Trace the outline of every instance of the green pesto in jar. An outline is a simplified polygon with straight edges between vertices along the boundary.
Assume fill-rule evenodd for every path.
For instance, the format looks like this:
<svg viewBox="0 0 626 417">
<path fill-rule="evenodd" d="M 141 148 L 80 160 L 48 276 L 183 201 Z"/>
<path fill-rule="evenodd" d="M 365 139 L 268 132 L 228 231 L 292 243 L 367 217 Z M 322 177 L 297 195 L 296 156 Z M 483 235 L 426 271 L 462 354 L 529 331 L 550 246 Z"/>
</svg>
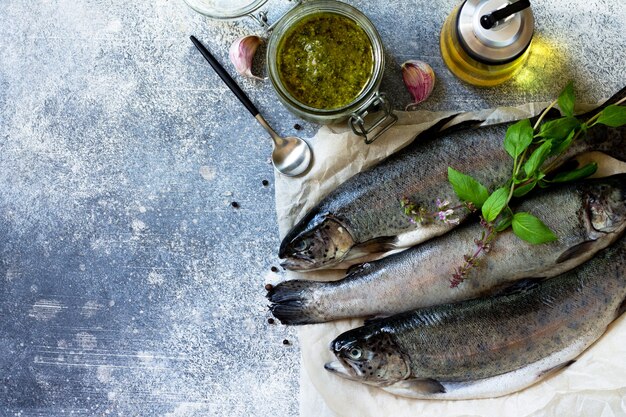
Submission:
<svg viewBox="0 0 626 417">
<path fill-rule="evenodd" d="M 367 34 L 354 20 L 336 13 L 322 12 L 307 17 L 295 23 L 283 36 L 277 50 L 277 66 L 280 79 L 291 95 L 298 101 L 312 108 L 324 110 L 338 109 L 352 103 L 361 93 L 372 77 L 374 65 L 372 42 Z"/>
</svg>

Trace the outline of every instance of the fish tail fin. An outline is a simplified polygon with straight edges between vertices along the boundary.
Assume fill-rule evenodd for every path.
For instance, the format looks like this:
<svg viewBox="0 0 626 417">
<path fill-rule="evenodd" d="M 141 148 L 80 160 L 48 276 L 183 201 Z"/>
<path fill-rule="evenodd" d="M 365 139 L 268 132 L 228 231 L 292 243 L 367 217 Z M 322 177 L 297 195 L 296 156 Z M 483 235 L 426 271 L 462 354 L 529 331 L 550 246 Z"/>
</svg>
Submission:
<svg viewBox="0 0 626 417">
<path fill-rule="evenodd" d="M 315 290 L 327 284 L 323 282 L 300 280 L 291 280 L 280 283 L 269 290 L 266 296 L 272 304 L 268 307 L 275 318 L 279 320 L 282 324 L 291 325 L 296 325 L 318 323 L 325 321 L 316 307 L 313 301 L 313 297 Z"/>
<path fill-rule="evenodd" d="M 603 110 L 610 105 L 614 104 L 623 99 L 626 98 L 626 87 L 624 87 L 608 99 L 602 104 L 596 108 L 584 114 L 576 116 L 581 120 L 585 120 L 594 116 Z"/>
</svg>

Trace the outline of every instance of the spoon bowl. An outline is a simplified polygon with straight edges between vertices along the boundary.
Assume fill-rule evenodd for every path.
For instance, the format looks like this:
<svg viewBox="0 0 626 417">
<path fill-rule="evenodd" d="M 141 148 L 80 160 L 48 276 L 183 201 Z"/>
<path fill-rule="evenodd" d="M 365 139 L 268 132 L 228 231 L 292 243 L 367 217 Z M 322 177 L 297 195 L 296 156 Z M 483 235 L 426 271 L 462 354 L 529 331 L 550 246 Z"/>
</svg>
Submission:
<svg viewBox="0 0 626 417">
<path fill-rule="evenodd" d="M 284 175 L 289 176 L 296 176 L 305 172 L 309 167 L 312 157 L 312 153 L 307 142 L 300 138 L 296 137 L 285 137 L 282 143 L 278 144 L 274 141 L 274 149 L 272 153 L 272 160 L 276 169 Z"/>
</svg>

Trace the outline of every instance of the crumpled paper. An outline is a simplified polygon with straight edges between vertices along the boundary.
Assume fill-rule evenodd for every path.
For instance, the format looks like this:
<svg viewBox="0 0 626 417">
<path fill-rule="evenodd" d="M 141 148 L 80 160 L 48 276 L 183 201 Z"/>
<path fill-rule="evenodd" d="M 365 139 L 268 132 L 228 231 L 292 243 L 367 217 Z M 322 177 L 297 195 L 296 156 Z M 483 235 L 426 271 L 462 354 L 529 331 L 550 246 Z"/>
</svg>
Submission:
<svg viewBox="0 0 626 417">
<path fill-rule="evenodd" d="M 597 342 L 579 357 L 577 362 L 563 371 L 523 391 L 495 399 L 456 401 L 417 400 L 398 397 L 378 389 L 341 378 L 326 371 L 323 366 L 334 358 L 328 347 L 331 340 L 344 331 L 362 325 L 362 320 L 356 319 L 304 326 L 299 329 L 299 342 L 302 354 L 300 385 L 300 416 L 305 417 L 359 417 L 402 416 L 439 417 L 493 417 L 593 416 L 609 417 L 626 416 L 626 317 L 623 316 L 611 325 L 608 332 Z M 300 178 L 289 178 L 276 174 L 276 201 L 280 236 L 284 236 L 294 223 L 327 194 L 347 179 L 407 145 L 419 133 L 456 112 L 398 112 L 399 122 L 380 139 L 369 146 L 344 126 L 323 127 L 310 142 L 315 158 L 312 170 Z M 468 120 L 484 120 L 483 125 L 498 124 L 534 116 L 546 107 L 546 103 L 535 103 L 517 107 L 506 107 L 459 114 L 446 125 L 450 126 Z M 304 273 L 287 271 L 286 279 L 336 280 L 344 276 L 344 271 L 319 271 Z"/>
</svg>

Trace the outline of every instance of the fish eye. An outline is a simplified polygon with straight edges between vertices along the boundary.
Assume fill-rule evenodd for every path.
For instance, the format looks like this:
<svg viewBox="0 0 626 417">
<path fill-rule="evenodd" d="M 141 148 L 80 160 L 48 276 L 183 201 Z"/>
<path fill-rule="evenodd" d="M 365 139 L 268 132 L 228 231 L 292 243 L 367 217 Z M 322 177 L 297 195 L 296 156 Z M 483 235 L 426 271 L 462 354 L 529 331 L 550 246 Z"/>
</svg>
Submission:
<svg viewBox="0 0 626 417">
<path fill-rule="evenodd" d="M 297 252 L 300 252 L 305 250 L 308 249 L 309 245 L 308 240 L 300 240 L 294 245 L 293 246 L 293 250 Z"/>
<path fill-rule="evenodd" d="M 362 357 L 362 350 L 356 347 L 352 348 L 348 351 L 348 356 L 352 359 L 358 360 L 359 359 Z"/>
</svg>

